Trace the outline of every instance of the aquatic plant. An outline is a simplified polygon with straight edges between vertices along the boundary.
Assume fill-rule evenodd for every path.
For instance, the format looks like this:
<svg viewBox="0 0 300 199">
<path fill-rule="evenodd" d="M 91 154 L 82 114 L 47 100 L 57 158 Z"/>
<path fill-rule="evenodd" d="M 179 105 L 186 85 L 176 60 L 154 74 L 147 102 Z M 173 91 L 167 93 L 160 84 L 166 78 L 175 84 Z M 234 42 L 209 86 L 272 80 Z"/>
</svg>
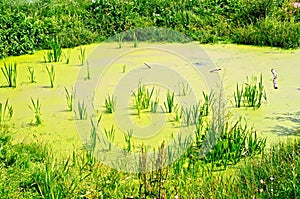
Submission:
<svg viewBox="0 0 300 199">
<path fill-rule="evenodd" d="M 80 120 L 84 120 L 87 119 L 87 105 L 86 105 L 84 100 L 81 101 L 83 102 L 78 101 L 77 108 L 78 112 L 77 113 L 79 117 Z"/>
<path fill-rule="evenodd" d="M 79 53 L 78 58 L 80 62 L 81 65 L 84 65 L 84 62 L 86 58 L 86 48 L 80 47 L 79 49 Z"/>
<path fill-rule="evenodd" d="M 97 142 L 97 140 L 100 141 L 99 136 L 98 137 L 97 133 L 102 117 L 102 116 L 101 114 L 98 118 L 96 123 L 94 122 L 92 118 L 91 117 L 90 123 L 91 121 L 90 137 L 91 142 L 90 146 L 90 150 L 93 154 L 94 153 Z"/>
<path fill-rule="evenodd" d="M 236 91 L 234 92 L 234 96 L 235 106 L 237 107 L 241 107 L 241 103 L 243 98 L 244 93 L 243 92 L 243 87 L 242 85 L 240 89 L 238 84 L 238 82 L 236 86 Z"/>
<path fill-rule="evenodd" d="M 174 93 L 175 92 L 168 91 L 167 94 L 167 100 L 168 101 L 164 102 L 165 112 L 170 113 L 172 113 L 173 112 L 175 107 L 179 105 L 176 104 L 175 106 Z"/>
<path fill-rule="evenodd" d="M 35 102 L 33 98 L 31 98 L 31 105 L 28 105 L 28 106 L 33 112 L 35 116 L 35 124 L 38 125 L 42 124 L 41 113 L 41 104 L 38 97 Z"/>
<path fill-rule="evenodd" d="M 126 65 L 125 63 L 122 67 L 122 72 L 125 73 L 126 71 Z"/>
<path fill-rule="evenodd" d="M 10 87 L 14 87 L 14 89 L 17 85 L 16 80 L 17 82 L 17 64 L 15 61 L 14 64 L 10 63 L 11 64 L 6 64 L 4 61 L 4 67 L 1 68 L 3 75 L 4 75 L 7 82 L 7 86 Z"/>
<path fill-rule="evenodd" d="M 72 111 L 73 109 L 73 101 L 75 97 L 75 92 L 72 87 L 70 91 L 65 87 L 64 86 L 66 100 L 67 102 L 67 106 L 69 111 Z"/>
<path fill-rule="evenodd" d="M 255 107 L 259 108 L 261 106 L 262 102 L 262 101 L 267 99 L 266 94 L 264 89 L 262 75 L 260 75 L 260 79 L 257 85 L 257 77 L 253 76 L 250 81 L 248 77 L 247 76 L 247 81 L 245 84 L 244 94 L 243 97 L 244 97 L 245 105 L 249 107 Z"/>
<path fill-rule="evenodd" d="M 36 83 L 35 78 L 35 71 L 33 67 L 27 66 L 27 68 L 29 75 L 29 79 L 30 83 Z"/>
<path fill-rule="evenodd" d="M 13 114 L 13 108 L 10 104 L 9 106 L 8 99 L 6 99 L 6 101 L 3 105 L 0 101 L 0 126 L 3 122 L 8 121 L 12 118 Z"/>
<path fill-rule="evenodd" d="M 151 103 L 151 99 L 154 92 L 154 87 L 150 90 L 146 88 L 147 87 L 140 82 L 139 82 L 137 91 L 136 92 L 132 92 L 132 94 L 134 97 L 135 106 L 137 110 L 138 114 L 139 116 L 142 109 L 148 109 Z"/>
<path fill-rule="evenodd" d="M 108 95 L 105 99 L 105 103 L 106 113 L 111 113 L 115 112 L 116 100 L 116 98 L 113 94 L 112 96 Z"/>
<path fill-rule="evenodd" d="M 131 128 L 130 131 L 129 129 L 125 135 L 124 133 L 124 137 L 126 144 L 126 150 L 127 152 L 131 152 L 132 150 L 132 138 L 133 132 Z"/>
<path fill-rule="evenodd" d="M 48 44 L 50 48 L 50 49 L 46 54 L 47 56 L 44 55 L 44 59 L 45 63 L 50 62 L 59 62 L 61 58 L 62 54 L 62 46 L 60 41 L 57 37 L 53 39 L 48 43 Z"/>
<path fill-rule="evenodd" d="M 54 67 L 52 64 L 50 70 L 47 65 L 46 68 L 49 79 L 50 83 L 50 88 L 54 88 L 55 73 Z"/>
<path fill-rule="evenodd" d="M 181 96 L 185 96 L 190 94 L 192 90 L 188 83 L 189 82 L 178 82 L 177 86 L 178 88 L 178 95 Z"/>
<path fill-rule="evenodd" d="M 108 140 L 108 150 L 111 150 L 112 148 L 112 143 L 114 142 L 115 136 L 115 129 L 113 125 L 112 126 L 110 129 L 104 129 L 105 135 Z"/>
</svg>

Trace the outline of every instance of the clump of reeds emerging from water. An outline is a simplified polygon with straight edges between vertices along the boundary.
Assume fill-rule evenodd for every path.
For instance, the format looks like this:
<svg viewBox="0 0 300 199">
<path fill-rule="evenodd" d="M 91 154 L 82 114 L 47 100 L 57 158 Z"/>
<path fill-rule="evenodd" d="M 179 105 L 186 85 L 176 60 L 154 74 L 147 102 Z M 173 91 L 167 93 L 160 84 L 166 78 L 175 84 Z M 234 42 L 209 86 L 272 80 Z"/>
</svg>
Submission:
<svg viewBox="0 0 300 199">
<path fill-rule="evenodd" d="M 17 73 L 17 64 L 15 61 L 12 65 L 12 63 L 8 64 L 4 63 L 4 67 L 1 68 L 3 75 L 4 75 L 7 82 L 7 86 L 10 87 L 14 87 L 14 88 L 16 87 Z"/>
</svg>

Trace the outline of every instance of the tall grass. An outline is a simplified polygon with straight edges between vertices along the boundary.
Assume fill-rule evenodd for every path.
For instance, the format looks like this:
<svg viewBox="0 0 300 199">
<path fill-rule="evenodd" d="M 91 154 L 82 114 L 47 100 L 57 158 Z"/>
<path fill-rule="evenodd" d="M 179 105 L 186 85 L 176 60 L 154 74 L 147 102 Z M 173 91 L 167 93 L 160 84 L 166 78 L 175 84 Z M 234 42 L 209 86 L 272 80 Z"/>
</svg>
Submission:
<svg viewBox="0 0 300 199">
<path fill-rule="evenodd" d="M 237 82 L 236 91 L 234 92 L 234 96 L 235 106 L 237 107 L 241 107 L 242 99 L 242 98 L 244 94 L 243 86 L 242 85 L 240 89 L 238 84 Z"/>
<path fill-rule="evenodd" d="M 31 105 L 28 105 L 28 106 L 33 112 L 35 116 L 35 124 L 38 125 L 42 124 L 41 113 L 41 104 L 39 100 L 40 99 L 36 99 L 36 100 L 35 102 L 33 98 L 31 98 Z"/>
<path fill-rule="evenodd" d="M 127 152 L 131 152 L 132 150 L 132 144 L 133 146 L 132 139 L 133 132 L 130 128 L 130 131 L 129 129 L 125 135 L 124 133 L 124 137 L 126 144 L 126 150 Z"/>
<path fill-rule="evenodd" d="M 4 63 L 4 67 L 1 67 L 2 72 L 5 77 L 5 78 L 7 82 L 7 86 L 10 87 L 14 87 L 14 89 L 17 85 L 17 64 L 15 61 L 13 65 L 12 63 L 8 64 Z"/>
<path fill-rule="evenodd" d="M 263 84 L 262 75 L 260 75 L 260 78 L 258 84 L 257 83 L 257 77 L 253 77 L 249 80 L 247 76 L 247 83 L 245 83 L 244 95 L 245 105 L 249 107 L 255 107 L 259 108 L 261 106 L 262 102 L 262 100 L 266 100 L 266 95 Z"/>
<path fill-rule="evenodd" d="M 54 67 L 52 64 L 50 68 L 47 67 L 49 66 L 46 66 L 47 73 L 49 78 L 50 84 L 50 88 L 54 88 L 55 73 Z"/>
</svg>

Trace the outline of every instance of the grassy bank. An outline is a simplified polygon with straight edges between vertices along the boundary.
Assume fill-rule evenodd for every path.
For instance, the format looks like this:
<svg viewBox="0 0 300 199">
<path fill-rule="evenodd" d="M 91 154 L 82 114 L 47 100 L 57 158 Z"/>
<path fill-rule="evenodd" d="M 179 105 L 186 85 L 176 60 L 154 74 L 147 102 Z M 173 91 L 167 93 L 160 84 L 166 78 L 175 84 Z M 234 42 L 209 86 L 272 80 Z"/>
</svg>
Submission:
<svg viewBox="0 0 300 199">
<path fill-rule="evenodd" d="M 2 177 L 0 181 L 0 193 L 2 198 L 125 198 L 131 196 L 135 198 L 153 198 L 164 195 L 168 198 L 173 198 L 177 196 L 181 198 L 249 198 L 253 197 L 264 198 L 297 198 L 300 193 L 299 186 L 300 180 L 299 176 L 300 170 L 300 144 L 299 140 L 279 144 L 257 156 L 240 162 L 238 167 L 231 167 L 225 172 L 212 169 L 203 161 L 195 160 L 191 168 L 189 162 L 193 161 L 189 156 L 185 156 L 166 168 L 150 173 L 133 174 L 118 172 L 103 165 L 94 159 L 89 153 L 82 151 L 74 151 L 73 155 L 64 161 L 55 159 L 49 147 L 45 147 L 42 143 L 29 144 L 12 144 L 8 132 L 3 131 L 0 137 L 0 172 Z"/>
<path fill-rule="evenodd" d="M 53 40 L 58 38 L 61 47 L 71 47 L 101 41 L 118 33 L 136 28 L 147 27 L 163 27 L 173 29 L 185 34 L 193 39 L 202 43 L 229 42 L 244 44 L 274 46 L 286 48 L 297 48 L 300 44 L 299 34 L 300 24 L 300 9 L 293 8 L 291 0 L 281 0 L 277 1 L 265 0 L 212 0 L 156 1 L 132 1 L 79 0 L 73 1 L 65 0 L 43 1 L 39 0 L 25 1 L 0 0 L 0 58 L 8 56 L 26 54 L 38 49 L 49 49 Z M 137 35 L 137 40 L 145 39 L 143 35 Z"/>
</svg>

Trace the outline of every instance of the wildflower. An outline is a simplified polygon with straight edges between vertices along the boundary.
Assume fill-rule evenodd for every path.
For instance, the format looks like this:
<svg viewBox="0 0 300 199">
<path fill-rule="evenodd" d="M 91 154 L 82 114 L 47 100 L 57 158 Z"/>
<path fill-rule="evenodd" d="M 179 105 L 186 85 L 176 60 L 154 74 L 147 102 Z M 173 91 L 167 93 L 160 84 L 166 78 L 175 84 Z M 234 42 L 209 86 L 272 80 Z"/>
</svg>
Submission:
<svg viewBox="0 0 300 199">
<path fill-rule="evenodd" d="M 270 177 L 270 180 L 273 181 L 274 179 L 274 177 Z"/>
<path fill-rule="evenodd" d="M 261 179 L 260 182 L 262 185 L 264 182 L 264 180 Z"/>
</svg>

